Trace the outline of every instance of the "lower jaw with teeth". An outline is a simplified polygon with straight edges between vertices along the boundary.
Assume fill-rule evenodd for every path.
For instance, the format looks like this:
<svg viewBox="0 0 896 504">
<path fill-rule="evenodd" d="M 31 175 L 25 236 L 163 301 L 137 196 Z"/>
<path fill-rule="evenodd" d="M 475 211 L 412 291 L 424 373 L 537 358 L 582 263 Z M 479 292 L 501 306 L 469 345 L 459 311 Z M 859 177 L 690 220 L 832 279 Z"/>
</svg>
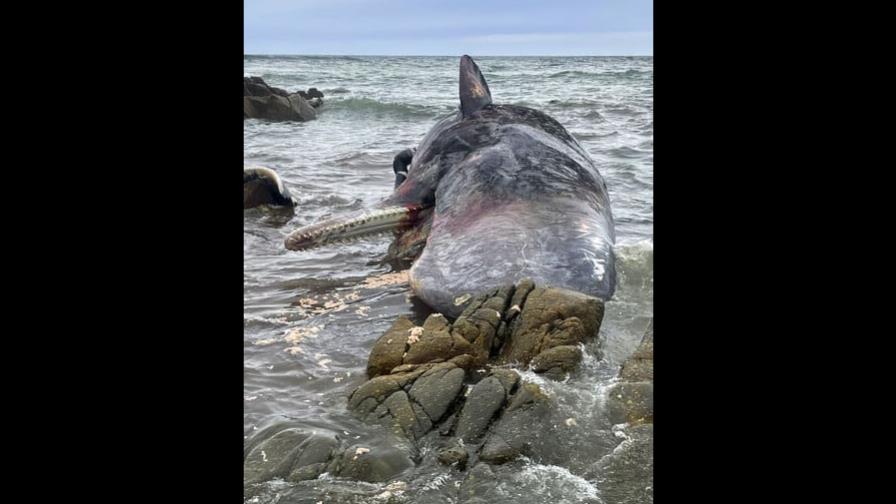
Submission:
<svg viewBox="0 0 896 504">
<path fill-rule="evenodd" d="M 342 242 L 404 228 L 413 224 L 414 216 L 420 208 L 416 207 L 395 206 L 363 212 L 343 217 L 332 219 L 301 228 L 290 233 L 285 240 L 286 249 L 297 251 L 307 250 L 329 244 Z"/>
</svg>

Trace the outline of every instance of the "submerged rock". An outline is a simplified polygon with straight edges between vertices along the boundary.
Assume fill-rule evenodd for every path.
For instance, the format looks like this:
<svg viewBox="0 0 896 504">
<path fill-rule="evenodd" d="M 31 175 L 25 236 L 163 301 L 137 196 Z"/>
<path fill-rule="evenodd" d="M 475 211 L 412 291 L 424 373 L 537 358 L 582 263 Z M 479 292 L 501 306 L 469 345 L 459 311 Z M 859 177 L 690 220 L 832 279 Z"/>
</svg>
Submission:
<svg viewBox="0 0 896 504">
<path fill-rule="evenodd" d="M 651 321 L 639 346 L 626 362 L 622 366 L 620 373 L 620 378 L 629 381 L 653 381 L 653 325 Z"/>
<path fill-rule="evenodd" d="M 625 439 L 617 448 L 594 464 L 584 476 L 596 480 L 605 501 L 623 504 L 653 502 L 653 325 L 651 321 L 639 346 L 620 369 L 620 382 L 609 389 L 606 404 L 607 414 L 611 422 L 620 424 L 618 434 Z"/>
<path fill-rule="evenodd" d="M 371 447 L 361 444 L 357 444 L 349 447 L 342 452 L 328 465 L 327 472 L 335 476 L 375 483 L 388 481 L 396 477 L 405 471 L 415 466 L 411 451 L 408 447 L 399 445 Z"/>
<path fill-rule="evenodd" d="M 495 486 L 496 476 L 492 468 L 487 463 L 478 463 L 468 472 L 460 487 L 458 495 L 459 502 L 466 504 L 489 503 L 496 492 Z"/>
<path fill-rule="evenodd" d="M 493 427 L 480 452 L 480 460 L 498 464 L 508 462 L 522 455 L 544 458 L 550 455 L 551 449 L 556 447 L 557 443 L 547 422 L 555 405 L 541 390 L 536 384 L 526 383 L 520 387 L 502 416 Z"/>
<path fill-rule="evenodd" d="M 619 504 L 640 504 L 653 502 L 653 424 L 645 424 L 627 429 L 626 433 L 627 439 L 614 450 L 593 465 L 584 476 L 589 479 L 596 481 L 604 501 Z"/>
<path fill-rule="evenodd" d="M 615 424 L 627 423 L 632 424 L 653 423 L 653 331 L 652 320 L 639 346 L 633 354 L 624 362 L 619 375 L 620 381 L 607 389 L 606 413 L 611 422 Z"/>
<path fill-rule="evenodd" d="M 314 479 L 324 472 L 327 462 L 331 459 L 339 441 L 334 436 L 308 432 L 297 428 L 287 428 L 254 446 L 244 458 L 244 484 L 250 484 L 280 477 L 292 481 Z"/>
</svg>

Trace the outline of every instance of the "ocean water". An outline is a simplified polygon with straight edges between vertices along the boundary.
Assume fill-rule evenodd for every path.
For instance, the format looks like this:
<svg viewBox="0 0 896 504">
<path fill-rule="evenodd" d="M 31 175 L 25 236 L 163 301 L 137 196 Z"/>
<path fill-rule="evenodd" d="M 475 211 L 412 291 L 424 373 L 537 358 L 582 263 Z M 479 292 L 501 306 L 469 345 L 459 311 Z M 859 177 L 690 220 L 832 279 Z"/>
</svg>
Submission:
<svg viewBox="0 0 896 504">
<path fill-rule="evenodd" d="M 316 120 L 302 123 L 249 120 L 244 121 L 244 164 L 275 168 L 299 203 L 294 213 L 263 207 L 244 212 L 244 419 L 246 443 L 256 443 L 268 428 L 287 426 L 334 433 L 345 439 L 376 443 L 382 432 L 353 418 L 346 409 L 347 395 L 364 380 L 367 357 L 374 342 L 400 314 L 421 321 L 426 312 L 391 268 L 378 263 L 388 248 L 389 237 L 377 237 L 300 253 L 286 251 L 282 241 L 290 231 L 323 218 L 369 206 L 388 195 L 393 188 L 392 157 L 402 149 L 416 144 L 439 118 L 455 111 L 458 105 L 458 57 L 245 56 L 244 75 L 260 76 L 270 85 L 293 91 L 316 87 L 326 95 Z M 636 348 L 653 313 L 653 57 L 473 57 L 488 82 L 495 103 L 524 105 L 542 110 L 559 121 L 589 152 L 607 182 L 616 225 L 619 282 L 614 298 L 608 302 L 600 337 L 587 345 L 583 368 L 564 382 L 550 382 L 523 370 L 523 379 L 540 383 L 558 402 L 557 418 L 575 418 L 575 428 L 565 430 L 561 441 L 569 446 L 569 460 L 560 467 L 523 459 L 498 468 L 490 503 L 613 502 L 601 493 L 601 480 L 588 474 L 588 468 L 619 445 L 620 436 L 602 415 L 603 391 L 612 383 L 621 362 Z M 386 486 L 327 477 L 296 484 L 276 480 L 247 489 L 247 502 L 455 502 L 463 474 L 443 467 L 425 455 L 421 464 L 397 479 L 407 484 L 397 493 Z"/>
</svg>

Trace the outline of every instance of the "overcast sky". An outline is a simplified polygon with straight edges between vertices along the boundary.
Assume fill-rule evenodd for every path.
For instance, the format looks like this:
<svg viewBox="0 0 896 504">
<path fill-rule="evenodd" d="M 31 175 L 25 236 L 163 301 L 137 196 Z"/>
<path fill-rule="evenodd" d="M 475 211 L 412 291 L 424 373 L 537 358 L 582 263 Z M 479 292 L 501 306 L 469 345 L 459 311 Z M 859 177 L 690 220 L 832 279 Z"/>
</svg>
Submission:
<svg viewBox="0 0 896 504">
<path fill-rule="evenodd" d="M 653 55 L 653 0 L 455 0 L 244 0 L 244 50 L 246 54 L 439 55 Z"/>
</svg>

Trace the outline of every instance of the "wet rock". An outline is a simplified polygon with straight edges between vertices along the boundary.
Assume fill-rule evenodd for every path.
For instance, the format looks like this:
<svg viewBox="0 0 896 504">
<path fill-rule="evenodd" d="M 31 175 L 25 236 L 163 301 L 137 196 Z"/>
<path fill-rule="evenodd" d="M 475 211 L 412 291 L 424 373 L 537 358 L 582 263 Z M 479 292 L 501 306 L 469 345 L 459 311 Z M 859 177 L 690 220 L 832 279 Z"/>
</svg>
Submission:
<svg viewBox="0 0 896 504">
<path fill-rule="evenodd" d="M 518 373 L 510 369 L 502 369 L 498 368 L 491 371 L 490 375 L 500 381 L 508 396 L 515 392 L 517 384 L 518 384 L 520 379 Z"/>
<path fill-rule="evenodd" d="M 620 379 L 631 381 L 653 381 L 653 323 L 651 321 L 639 346 L 636 350 L 623 365 L 620 372 Z"/>
<path fill-rule="evenodd" d="M 460 392 L 465 374 L 464 370 L 456 367 L 453 363 L 436 364 L 419 377 L 410 388 L 409 395 L 416 403 L 420 405 L 433 422 L 439 421 Z"/>
<path fill-rule="evenodd" d="M 296 428 L 289 428 L 281 431 L 253 447 L 244 460 L 244 483 L 249 484 L 280 477 L 294 481 L 316 478 L 323 473 L 327 462 L 331 459 L 339 441 L 334 436 L 312 433 Z"/>
<path fill-rule="evenodd" d="M 475 350 L 464 338 L 451 333 L 447 319 L 442 314 L 432 314 L 425 321 L 418 341 L 410 345 L 403 363 L 418 364 L 432 362 L 438 359 L 449 359 L 459 355 L 470 354 Z"/>
<path fill-rule="evenodd" d="M 573 371 L 582 360 L 582 353 L 579 347 L 568 345 L 562 345 L 550 348 L 540 353 L 533 359 L 531 363 L 533 371 L 538 373 L 547 372 L 554 374 Z"/>
<path fill-rule="evenodd" d="M 364 383 L 353 392 L 349 399 L 349 409 L 366 421 L 380 423 L 411 439 L 418 439 L 431 430 L 436 423 L 440 421 L 459 394 L 463 385 L 465 371 L 451 362 L 445 362 L 418 366 L 411 370 L 378 376 Z"/>
<path fill-rule="evenodd" d="M 651 321 L 639 347 L 623 364 L 620 373 L 620 382 L 611 386 L 607 391 L 606 412 L 609 419 L 613 424 L 627 423 L 632 424 L 653 423 L 653 330 Z"/>
<path fill-rule="evenodd" d="M 481 366 L 486 364 L 494 346 L 494 341 L 514 288 L 513 285 L 492 290 L 472 299 L 454 323 L 451 332 L 460 336 L 470 343 L 472 350 L 470 355 L 474 357 L 475 365 Z"/>
<path fill-rule="evenodd" d="M 604 502 L 612 502 L 622 504 L 653 503 L 653 424 L 645 424 L 627 429 L 624 433 L 627 439 L 615 450 L 594 464 L 584 475 L 587 479 L 596 480 Z"/>
<path fill-rule="evenodd" d="M 478 463 L 469 471 L 462 483 L 458 493 L 459 502 L 466 504 L 484 503 L 492 501 L 490 498 L 495 491 L 495 486 L 496 476 L 492 468 L 487 463 Z"/>
<path fill-rule="evenodd" d="M 402 445 L 373 447 L 360 444 L 356 444 L 346 449 L 328 465 L 327 472 L 339 477 L 344 477 L 367 482 L 384 482 L 392 479 L 414 466 L 411 450 L 407 447 Z"/>
<path fill-rule="evenodd" d="M 300 452 L 295 462 L 291 471 L 286 479 L 290 481 L 299 481 L 315 479 L 325 471 L 327 463 L 330 461 L 339 444 L 337 439 L 333 436 L 314 435 L 306 440 L 300 447 Z"/>
<path fill-rule="evenodd" d="M 278 121 L 306 121 L 316 118 L 316 112 L 300 93 L 290 93 L 282 89 L 269 86 L 259 77 L 244 77 L 244 118 L 259 118 Z M 320 100 L 323 95 L 318 92 L 321 96 L 314 98 Z"/>
<path fill-rule="evenodd" d="M 506 396 L 505 387 L 497 377 L 488 377 L 476 384 L 467 397 L 457 423 L 455 434 L 465 442 L 472 442 L 477 440 L 485 431 L 496 414 L 504 404 Z"/>
<path fill-rule="evenodd" d="M 399 317 L 393 325 L 374 345 L 369 358 L 367 372 L 370 378 L 386 374 L 410 371 L 420 365 L 448 361 L 463 369 L 468 369 L 474 366 L 483 364 L 487 357 L 462 337 L 453 333 L 447 319 L 439 313 L 428 316 L 422 327 L 418 327 L 405 317 Z"/>
<path fill-rule="evenodd" d="M 558 446 L 552 435 L 552 427 L 547 423 L 554 405 L 536 384 L 526 383 L 520 387 L 501 417 L 491 430 L 480 452 L 480 460 L 491 463 L 500 464 L 511 461 L 521 455 L 530 456 L 545 459 L 550 458 L 552 450 Z"/>
<path fill-rule="evenodd" d="M 554 347 L 566 345 L 576 345 L 596 336 L 602 320 L 604 307 L 599 299 L 578 292 L 556 288 L 541 288 L 535 287 L 526 296 L 520 312 L 509 324 L 511 336 L 501 350 L 501 356 L 504 362 L 526 365 L 540 353 Z"/>
<path fill-rule="evenodd" d="M 551 417 L 555 404 L 536 384 L 522 384 L 519 375 L 511 369 L 493 368 L 486 373 L 489 364 L 532 365 L 533 371 L 557 378 L 574 369 L 582 359 L 580 344 L 597 334 L 603 315 L 603 303 L 596 298 L 564 289 L 536 287 L 529 279 L 516 285 L 498 288 L 459 300 L 465 308 L 453 323 L 440 314 L 431 314 L 419 328 L 406 318 L 399 318 L 374 345 L 368 363 L 369 380 L 357 388 L 349 398 L 349 409 L 365 421 L 382 424 L 411 441 L 417 441 L 436 428 L 441 436 L 456 435 L 459 444 L 439 451 L 440 461 L 462 467 L 473 453 L 478 452 L 479 460 L 500 465 L 523 455 L 547 462 L 556 461 L 562 448 L 552 432 Z M 467 395 L 461 396 L 465 381 L 473 383 Z M 464 447 L 465 443 L 480 443 L 470 451 Z"/>
<path fill-rule="evenodd" d="M 416 325 L 404 316 L 398 318 L 389 330 L 380 337 L 374 345 L 369 356 L 367 370 L 368 377 L 373 378 L 383 374 L 387 374 L 393 369 L 403 364 L 403 356 L 406 349 L 409 332 Z"/>
<path fill-rule="evenodd" d="M 317 113 L 313 106 L 310 104 L 299 95 L 295 93 L 289 95 L 288 98 L 294 110 L 297 110 L 302 119 L 307 121 L 316 118 Z"/>
<path fill-rule="evenodd" d="M 439 462 L 445 465 L 455 465 L 460 470 L 464 470 L 469 458 L 469 454 L 466 448 L 461 445 L 454 445 L 439 450 L 438 457 Z"/>
<path fill-rule="evenodd" d="M 265 97 L 248 96 L 244 97 L 244 118 L 257 118 L 275 121 L 306 121 L 316 118 L 316 113 L 310 105 L 297 95 L 286 97 L 273 94 Z"/>
<path fill-rule="evenodd" d="M 631 424 L 646 423 L 653 423 L 653 382 L 620 382 L 609 388 L 607 392 L 606 410 L 609 420 L 614 424 L 627 423 Z"/>
</svg>

